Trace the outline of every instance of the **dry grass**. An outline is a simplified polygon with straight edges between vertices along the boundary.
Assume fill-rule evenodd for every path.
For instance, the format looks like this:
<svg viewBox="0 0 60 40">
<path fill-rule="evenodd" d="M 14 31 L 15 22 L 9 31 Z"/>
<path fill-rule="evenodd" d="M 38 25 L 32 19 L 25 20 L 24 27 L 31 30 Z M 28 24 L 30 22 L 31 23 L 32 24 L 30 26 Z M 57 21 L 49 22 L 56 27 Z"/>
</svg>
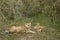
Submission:
<svg viewBox="0 0 60 40">
<path fill-rule="evenodd" d="M 60 0 L 0 0 L 0 40 L 60 40 L 60 31 L 56 31 L 59 30 L 60 30 L 60 10 L 59 12 L 60 8 L 60 5 L 59 7 L 60 3 Z M 44 31 L 40 32 L 35 33 L 37 34 L 26 33 L 22 33 L 16 34 L 18 33 L 9 34 L 5 34 L 5 32 L 4 31 L 9 28 L 10 28 L 11 25 L 19 25 L 25 22 L 29 22 L 29 21 L 33 23 L 38 22 L 42 24 L 43 25 L 47 26 Z M 55 28 L 57 29 L 54 29 Z"/>
<path fill-rule="evenodd" d="M 0 40 L 60 40 L 60 31 L 59 33 L 56 29 L 52 28 L 46 27 L 44 31 L 35 33 L 36 34 L 26 33 L 18 33 L 8 34 L 3 33 L 5 32 L 0 32 Z"/>
</svg>

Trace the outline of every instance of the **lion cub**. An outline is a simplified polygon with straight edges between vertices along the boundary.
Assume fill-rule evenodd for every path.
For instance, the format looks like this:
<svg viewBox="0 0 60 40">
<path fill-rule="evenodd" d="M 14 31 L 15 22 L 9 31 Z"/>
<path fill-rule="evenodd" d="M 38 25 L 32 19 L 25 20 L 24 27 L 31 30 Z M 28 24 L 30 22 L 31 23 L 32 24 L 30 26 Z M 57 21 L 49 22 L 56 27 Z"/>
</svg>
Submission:
<svg viewBox="0 0 60 40">
<path fill-rule="evenodd" d="M 38 22 L 34 28 L 36 31 L 42 32 L 42 31 L 44 27 L 42 26 L 41 26 Z"/>
<path fill-rule="evenodd" d="M 25 23 L 24 25 L 20 26 L 13 26 L 7 31 L 4 32 L 9 33 L 15 33 L 13 32 L 17 33 L 21 32 L 32 33 L 36 33 L 34 31 L 30 30 L 31 24 L 32 23 Z"/>
</svg>

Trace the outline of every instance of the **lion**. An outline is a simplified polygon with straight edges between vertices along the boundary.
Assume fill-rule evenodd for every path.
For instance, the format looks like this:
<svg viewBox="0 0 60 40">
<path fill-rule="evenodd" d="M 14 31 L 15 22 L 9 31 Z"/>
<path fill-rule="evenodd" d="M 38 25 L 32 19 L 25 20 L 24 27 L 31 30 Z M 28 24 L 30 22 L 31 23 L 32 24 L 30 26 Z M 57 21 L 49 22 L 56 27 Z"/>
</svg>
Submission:
<svg viewBox="0 0 60 40">
<path fill-rule="evenodd" d="M 24 25 L 20 26 L 13 26 L 8 30 L 4 31 L 7 33 L 18 33 L 22 32 L 31 33 L 36 33 L 30 29 L 31 25 L 31 23 L 25 23 Z"/>
<path fill-rule="evenodd" d="M 37 31 L 42 32 L 42 30 L 45 28 L 39 24 L 41 23 L 36 23 L 36 26 L 33 28 Z"/>
<path fill-rule="evenodd" d="M 23 25 L 27 28 L 31 28 L 31 22 L 27 23 L 26 23 Z"/>
</svg>

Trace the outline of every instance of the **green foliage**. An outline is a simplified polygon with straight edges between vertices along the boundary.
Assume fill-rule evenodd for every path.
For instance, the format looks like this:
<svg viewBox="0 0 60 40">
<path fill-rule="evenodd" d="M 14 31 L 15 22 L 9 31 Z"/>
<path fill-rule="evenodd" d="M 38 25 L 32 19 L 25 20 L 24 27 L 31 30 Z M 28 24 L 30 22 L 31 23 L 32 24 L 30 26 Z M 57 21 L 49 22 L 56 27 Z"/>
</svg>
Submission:
<svg viewBox="0 0 60 40">
<path fill-rule="evenodd" d="M 60 32 L 59 34 L 56 32 L 60 31 L 60 0 L 0 0 L 0 40 L 26 40 L 27 37 L 27 40 L 56 40 L 60 40 L 59 36 L 60 38 Z M 40 33 L 34 34 L 32 34 L 32 37 L 31 34 L 10 34 L 12 35 L 8 34 L 4 34 L 4 31 L 8 29 L 8 27 L 9 29 L 11 25 L 20 25 L 24 23 L 27 22 L 33 22 L 31 23 L 34 24 L 38 22 L 42 25 L 47 26 L 46 31 Z M 33 35 L 33 39 L 29 39 L 31 38 L 30 37 L 32 38 Z M 52 28 L 56 28 L 56 30 L 54 29 Z M 57 30 L 59 31 L 56 31 Z M 32 26 L 33 26 L 33 25 L 32 25 Z"/>
<path fill-rule="evenodd" d="M 2 24 L 3 21 L 3 22 L 8 24 L 9 23 L 15 24 L 17 22 L 17 23 L 21 21 L 21 23 L 25 21 L 35 21 L 35 20 L 32 19 L 37 19 L 36 21 L 39 21 L 40 23 L 43 23 L 43 24 L 46 23 L 46 22 L 43 23 L 43 21 L 47 21 L 47 19 L 48 19 L 51 25 L 55 25 L 56 23 L 55 22 L 56 20 L 59 20 L 59 18 L 58 17 L 56 17 L 56 15 L 58 16 L 57 14 L 59 14 L 60 11 L 59 10 L 60 10 L 60 6 L 59 6 L 60 1 L 59 0 L 0 0 L 0 20 Z M 47 22 L 47 24 L 49 23 Z M 56 18 L 58 18 L 56 19 Z M 42 21 L 42 20 L 44 20 Z M 45 19 L 46 19 L 46 20 Z"/>
</svg>

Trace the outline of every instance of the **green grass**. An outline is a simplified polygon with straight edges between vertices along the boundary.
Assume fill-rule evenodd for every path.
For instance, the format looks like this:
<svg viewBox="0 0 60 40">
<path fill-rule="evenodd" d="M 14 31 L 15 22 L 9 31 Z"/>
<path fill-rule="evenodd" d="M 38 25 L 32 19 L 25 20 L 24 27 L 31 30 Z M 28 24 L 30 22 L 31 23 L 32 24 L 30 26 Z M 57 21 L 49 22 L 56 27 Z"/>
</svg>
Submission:
<svg viewBox="0 0 60 40">
<path fill-rule="evenodd" d="M 14 20 L 14 21 L 7 20 L 5 24 L 4 22 L 0 27 L 0 40 L 60 40 L 59 36 L 60 38 L 60 32 L 52 26 L 52 22 L 51 22 L 50 18 L 42 14 L 43 15 L 39 15 L 31 18 L 22 18 L 18 20 Z M 11 25 L 20 25 L 26 22 L 32 22 L 32 24 L 36 24 L 35 23 L 39 22 L 41 25 L 46 26 L 43 32 L 37 32 L 36 34 L 24 33 L 17 33 L 9 34 L 5 34 L 4 32 L 8 27 L 9 29 Z M 34 25 L 32 25 L 32 26 L 33 26 Z"/>
<path fill-rule="evenodd" d="M 4 2 L 3 0 L 0 0 L 0 40 L 60 40 L 60 12 L 59 12 L 60 9 L 59 8 L 60 6 L 57 5 L 60 3 L 60 1 L 58 0 L 56 2 L 54 1 L 53 3 L 52 0 L 28 0 L 28 1 L 27 0 L 17 0 L 16 2 L 15 0 L 5 0 Z M 30 33 L 13 33 L 13 34 L 7 34 L 5 33 L 5 30 L 9 29 L 12 25 L 21 25 L 24 24 L 25 22 L 31 22 L 32 23 L 32 28 L 38 21 L 41 25 L 45 26 L 45 29 L 42 32 L 38 32 L 34 34 L 30 34 Z M 52 7 L 54 5 L 54 3 L 56 3 L 56 6 L 55 7 L 57 7 L 55 9 L 56 10 L 56 14 L 54 15 L 54 12 L 53 11 L 54 8 Z M 52 13 L 55 19 L 53 20 L 53 18 L 52 18 Z M 53 21 L 52 20 L 53 20 Z"/>
</svg>

